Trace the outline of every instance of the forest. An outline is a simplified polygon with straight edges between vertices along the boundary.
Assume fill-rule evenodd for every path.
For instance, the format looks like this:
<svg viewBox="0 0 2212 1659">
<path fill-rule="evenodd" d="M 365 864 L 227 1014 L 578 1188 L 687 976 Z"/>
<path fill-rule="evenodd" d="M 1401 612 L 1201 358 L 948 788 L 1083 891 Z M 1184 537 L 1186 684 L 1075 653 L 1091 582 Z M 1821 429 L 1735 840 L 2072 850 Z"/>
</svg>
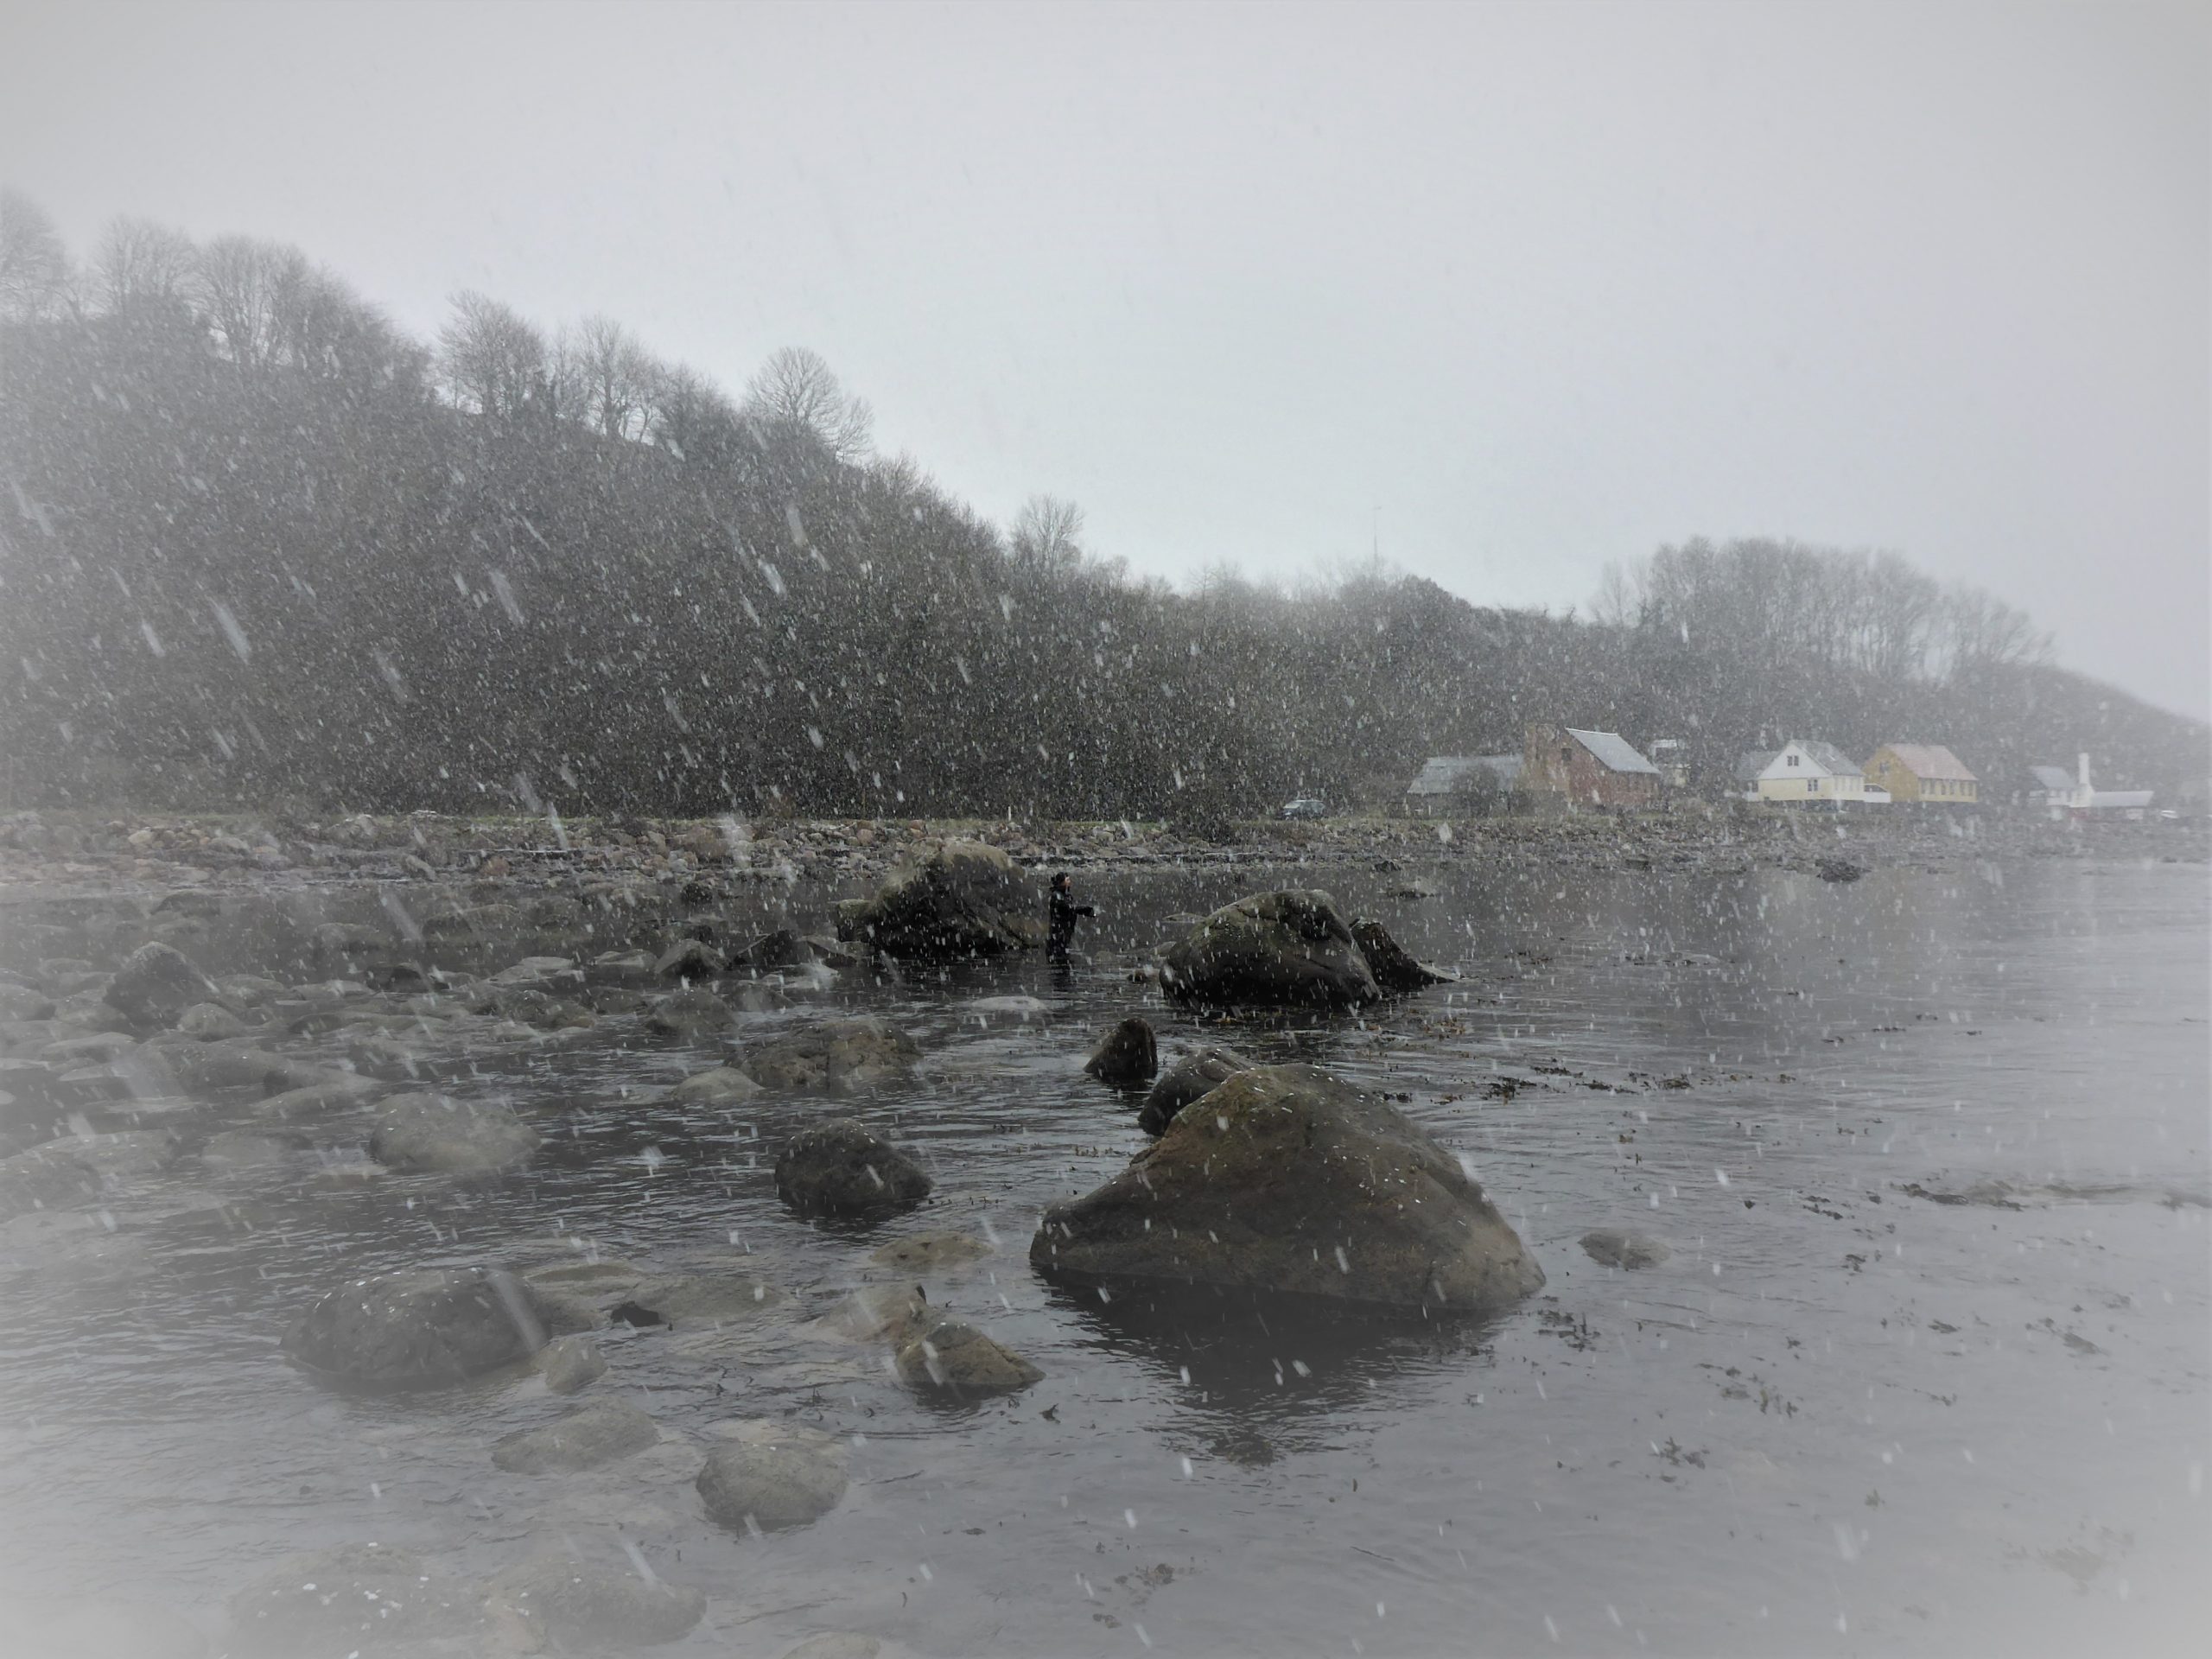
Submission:
<svg viewBox="0 0 2212 1659">
<path fill-rule="evenodd" d="M 7 805 L 919 816 L 1094 818 L 1262 815 L 1295 793 L 1389 809 L 1427 755 L 1514 751 L 1536 719 L 1685 742 L 1697 776 L 1720 788 L 1739 749 L 1812 735 L 1861 756 L 1890 740 L 1948 743 L 2005 800 L 2029 765 L 2094 753 L 2099 781 L 2202 802 L 2207 728 L 2051 664 L 2049 638 L 1998 598 L 1938 583 L 1899 556 L 1758 539 L 1628 550 L 1586 608 L 1562 614 L 1484 607 L 1375 563 L 1287 589 L 1217 569 L 1184 588 L 1141 579 L 1084 545 L 1080 509 L 1039 496 L 1007 526 L 988 523 L 910 458 L 876 452 L 868 407 L 811 351 L 778 349 L 738 393 L 658 356 L 606 316 L 543 327 L 486 295 L 458 292 L 436 340 L 418 341 L 299 250 L 238 235 L 200 243 L 146 220 L 117 219 L 80 259 L 34 202 L 0 192 L 0 744 Z"/>
</svg>

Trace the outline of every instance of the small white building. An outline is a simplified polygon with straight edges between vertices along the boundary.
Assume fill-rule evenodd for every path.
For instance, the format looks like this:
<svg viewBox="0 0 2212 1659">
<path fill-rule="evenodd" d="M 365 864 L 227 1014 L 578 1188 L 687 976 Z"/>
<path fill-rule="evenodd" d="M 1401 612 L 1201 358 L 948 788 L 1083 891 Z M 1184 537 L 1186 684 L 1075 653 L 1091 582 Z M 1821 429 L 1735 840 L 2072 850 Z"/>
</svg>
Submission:
<svg viewBox="0 0 2212 1659">
<path fill-rule="evenodd" d="M 2069 777 L 2062 768 L 2037 765 L 2030 769 L 2037 787 L 2031 792 L 2031 803 L 2043 808 L 2054 820 L 2079 816 L 2118 817 L 2139 820 L 2147 816 L 2155 791 L 2096 790 L 2092 784 L 2088 753 L 2078 753 L 2076 774 Z"/>
<path fill-rule="evenodd" d="M 1740 758 L 1736 777 L 1747 799 L 1789 804 L 1869 804 L 1887 796 L 1867 790 L 1863 767 L 1833 745 L 1815 740 L 1793 740 L 1777 750 L 1747 752 Z"/>
</svg>

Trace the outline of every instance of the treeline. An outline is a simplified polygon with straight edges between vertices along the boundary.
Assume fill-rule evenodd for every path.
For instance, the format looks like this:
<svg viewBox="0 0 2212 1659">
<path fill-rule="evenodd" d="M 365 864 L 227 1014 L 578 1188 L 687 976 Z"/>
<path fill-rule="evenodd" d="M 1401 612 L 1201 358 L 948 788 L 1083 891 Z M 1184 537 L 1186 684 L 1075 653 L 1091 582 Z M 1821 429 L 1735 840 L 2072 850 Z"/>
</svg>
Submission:
<svg viewBox="0 0 2212 1659">
<path fill-rule="evenodd" d="M 1088 555 L 1074 507 L 1039 498 L 1003 531 L 950 496 L 911 461 L 874 453 L 868 410 L 810 352 L 779 351 L 736 397 L 601 318 L 544 330 L 492 298 L 464 292 L 436 341 L 418 342 L 297 251 L 239 237 L 200 245 L 143 221 L 118 221 L 79 264 L 33 205 L 0 192 L 0 748 L 12 804 L 228 805 L 398 810 L 1181 817 L 1263 811 L 1294 792 L 1393 801 L 1425 755 L 1515 749 L 1534 718 L 1686 739 L 1716 775 L 1764 734 L 1823 736 L 1859 753 L 1898 737 L 1948 742 L 1994 784 L 2025 763 L 2095 752 L 2101 779 L 2172 789 L 2205 772 L 2204 728 L 2048 667 L 2026 620 L 1987 599 L 1943 591 L 1902 563 L 1762 543 L 1669 550 L 1610 582 L 1593 620 L 1473 607 L 1427 582 L 1370 569 L 1294 594 L 1217 575 L 1179 593 Z"/>
</svg>

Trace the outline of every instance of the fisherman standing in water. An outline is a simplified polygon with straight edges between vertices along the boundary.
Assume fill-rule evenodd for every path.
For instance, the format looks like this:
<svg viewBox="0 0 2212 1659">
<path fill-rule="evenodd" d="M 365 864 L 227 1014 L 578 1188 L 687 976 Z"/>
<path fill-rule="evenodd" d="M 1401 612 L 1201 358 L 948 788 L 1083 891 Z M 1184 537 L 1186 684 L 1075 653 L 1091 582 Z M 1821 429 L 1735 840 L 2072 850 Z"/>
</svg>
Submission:
<svg viewBox="0 0 2212 1659">
<path fill-rule="evenodd" d="M 1078 918 L 1096 917 L 1094 906 L 1077 904 L 1073 901 L 1071 874 L 1063 871 L 1053 875 L 1051 883 L 1047 959 L 1056 963 L 1066 963 Z"/>
</svg>

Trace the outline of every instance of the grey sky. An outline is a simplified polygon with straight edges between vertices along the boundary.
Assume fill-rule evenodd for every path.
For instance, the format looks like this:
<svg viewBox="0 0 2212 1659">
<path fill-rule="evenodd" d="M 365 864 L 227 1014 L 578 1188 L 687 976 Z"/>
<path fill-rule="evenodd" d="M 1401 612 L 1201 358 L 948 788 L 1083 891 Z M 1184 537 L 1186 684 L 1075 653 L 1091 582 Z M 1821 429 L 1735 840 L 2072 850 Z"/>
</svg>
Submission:
<svg viewBox="0 0 2212 1659">
<path fill-rule="evenodd" d="M 1079 501 L 1095 550 L 1179 579 L 1218 559 L 1290 577 L 1369 548 L 1482 604 L 1586 604 L 1603 563 L 1693 535 L 1769 534 L 1900 550 L 1941 576 L 1986 585 L 2057 632 L 2061 660 L 2172 707 L 2206 715 L 2212 548 L 2212 28 L 2202 8 L 1941 6 L 969 7 L 22 7 L 0 22 L 0 173 L 47 205 L 79 248 L 115 211 L 295 240 L 427 335 L 454 287 L 476 285 L 548 321 L 601 309 L 734 389 L 774 346 L 812 345 L 877 409 L 879 438 L 996 518 L 1039 490 Z"/>
</svg>

